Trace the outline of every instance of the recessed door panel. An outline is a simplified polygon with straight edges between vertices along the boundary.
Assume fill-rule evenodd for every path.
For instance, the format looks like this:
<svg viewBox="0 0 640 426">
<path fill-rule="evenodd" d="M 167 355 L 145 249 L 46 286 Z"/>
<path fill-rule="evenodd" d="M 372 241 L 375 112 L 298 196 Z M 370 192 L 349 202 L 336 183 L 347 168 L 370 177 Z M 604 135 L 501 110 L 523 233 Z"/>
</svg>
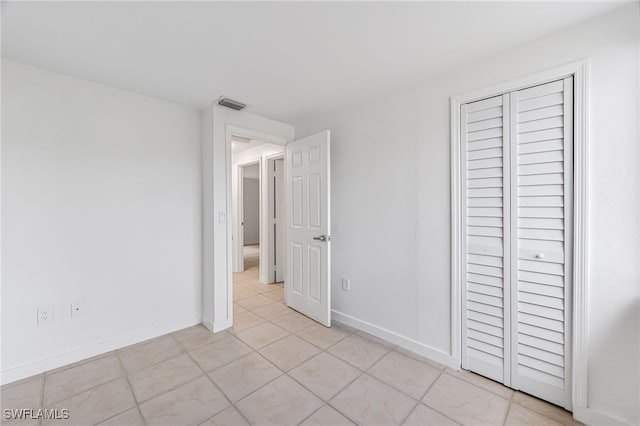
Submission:
<svg viewBox="0 0 640 426">
<path fill-rule="evenodd" d="M 291 274 L 289 282 L 290 286 L 292 292 L 300 295 L 304 295 L 303 265 L 304 267 L 303 258 L 303 245 L 298 243 L 294 242 L 291 245 L 291 255 L 292 265 Z"/>
<path fill-rule="evenodd" d="M 308 266 L 309 299 L 313 303 L 321 303 L 322 287 L 322 248 L 316 245 L 317 246 L 310 245 L 308 249 Z"/>
<path fill-rule="evenodd" d="M 291 191 L 292 191 L 291 198 L 291 210 L 292 212 L 291 217 L 292 219 L 291 226 L 301 228 L 303 225 L 303 212 L 304 208 L 303 203 L 303 193 L 304 177 L 296 177 L 292 180 Z"/>
<path fill-rule="evenodd" d="M 321 231 L 322 224 L 321 220 L 322 213 L 321 209 L 322 205 L 321 188 L 321 176 L 319 173 L 315 173 L 308 176 L 308 219 L 308 226 L 310 230 Z"/>
</svg>

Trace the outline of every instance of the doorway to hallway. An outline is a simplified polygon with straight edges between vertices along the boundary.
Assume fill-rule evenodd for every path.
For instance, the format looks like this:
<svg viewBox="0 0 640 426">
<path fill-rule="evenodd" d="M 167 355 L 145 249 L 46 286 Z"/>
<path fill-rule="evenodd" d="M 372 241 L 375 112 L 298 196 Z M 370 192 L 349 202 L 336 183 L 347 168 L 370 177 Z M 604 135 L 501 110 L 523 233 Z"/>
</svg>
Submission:
<svg viewBox="0 0 640 426">
<path fill-rule="evenodd" d="M 232 164 L 234 178 L 232 184 L 233 201 L 232 205 L 233 229 L 233 272 L 237 273 L 253 269 L 256 279 L 263 284 L 271 284 L 284 281 L 284 266 L 283 241 L 284 237 L 283 218 L 283 203 L 284 185 L 282 173 L 283 165 L 283 146 L 248 139 L 234 138 L 232 147 L 233 151 Z"/>
</svg>

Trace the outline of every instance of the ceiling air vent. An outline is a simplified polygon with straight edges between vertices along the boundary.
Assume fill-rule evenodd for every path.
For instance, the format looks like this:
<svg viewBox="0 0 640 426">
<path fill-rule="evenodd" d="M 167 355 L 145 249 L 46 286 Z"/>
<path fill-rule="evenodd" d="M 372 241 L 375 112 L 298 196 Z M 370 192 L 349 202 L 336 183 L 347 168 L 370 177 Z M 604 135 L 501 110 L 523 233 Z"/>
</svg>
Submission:
<svg viewBox="0 0 640 426">
<path fill-rule="evenodd" d="M 245 108 L 246 104 L 224 97 L 220 97 L 217 101 L 219 105 L 227 107 L 236 110 L 241 110 Z"/>
</svg>

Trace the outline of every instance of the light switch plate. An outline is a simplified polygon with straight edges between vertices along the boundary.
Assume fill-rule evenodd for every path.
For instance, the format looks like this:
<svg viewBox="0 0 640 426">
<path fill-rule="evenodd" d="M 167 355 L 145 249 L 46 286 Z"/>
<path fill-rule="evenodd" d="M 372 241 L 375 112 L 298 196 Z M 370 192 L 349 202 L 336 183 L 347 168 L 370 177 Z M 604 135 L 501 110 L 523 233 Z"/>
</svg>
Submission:
<svg viewBox="0 0 640 426">
<path fill-rule="evenodd" d="M 348 278 L 342 278 L 342 289 L 345 291 L 350 291 L 350 279 Z"/>
</svg>

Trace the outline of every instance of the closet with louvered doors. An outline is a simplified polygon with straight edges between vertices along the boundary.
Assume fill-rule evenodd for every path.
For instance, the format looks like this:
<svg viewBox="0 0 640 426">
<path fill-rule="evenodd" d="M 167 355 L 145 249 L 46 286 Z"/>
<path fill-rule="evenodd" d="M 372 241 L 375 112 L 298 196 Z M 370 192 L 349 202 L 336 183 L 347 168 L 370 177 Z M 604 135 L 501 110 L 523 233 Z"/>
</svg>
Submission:
<svg viewBox="0 0 640 426">
<path fill-rule="evenodd" d="M 573 78 L 559 80 L 462 105 L 461 116 L 463 197 L 462 202 L 462 264 L 463 270 L 462 367 L 514 388 L 570 409 L 571 370 L 570 365 L 572 264 Z"/>
</svg>

